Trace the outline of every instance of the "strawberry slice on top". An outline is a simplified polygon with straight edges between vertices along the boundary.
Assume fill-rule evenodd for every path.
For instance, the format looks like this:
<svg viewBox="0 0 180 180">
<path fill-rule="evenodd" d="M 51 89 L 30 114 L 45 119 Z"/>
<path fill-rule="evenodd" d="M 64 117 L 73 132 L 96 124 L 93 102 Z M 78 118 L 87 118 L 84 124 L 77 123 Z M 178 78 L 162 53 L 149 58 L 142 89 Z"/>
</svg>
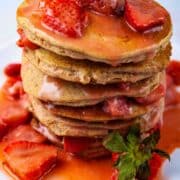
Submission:
<svg viewBox="0 0 180 180">
<path fill-rule="evenodd" d="M 7 146 L 4 150 L 5 162 L 6 167 L 10 169 L 13 173 L 21 179 L 24 180 L 37 180 L 43 176 L 48 172 L 55 166 L 57 159 L 57 149 L 53 146 L 24 141 L 20 141 L 11 144 Z"/>
<path fill-rule="evenodd" d="M 45 3 L 46 3 L 45 8 L 44 14 L 42 18 L 42 23 L 45 27 L 54 32 L 63 34 L 67 36 L 75 38 L 80 37 L 82 36 L 84 29 L 87 25 L 88 21 L 88 17 L 86 13 L 82 7 L 81 7 L 77 1 L 73 0 L 46 0 Z"/>
<path fill-rule="evenodd" d="M 127 23 L 131 26 L 137 31 L 142 32 L 150 30 L 152 28 L 163 25 L 168 14 L 166 10 L 161 6 L 158 4 L 153 0 L 126 0 L 125 7 L 125 16 Z"/>
</svg>

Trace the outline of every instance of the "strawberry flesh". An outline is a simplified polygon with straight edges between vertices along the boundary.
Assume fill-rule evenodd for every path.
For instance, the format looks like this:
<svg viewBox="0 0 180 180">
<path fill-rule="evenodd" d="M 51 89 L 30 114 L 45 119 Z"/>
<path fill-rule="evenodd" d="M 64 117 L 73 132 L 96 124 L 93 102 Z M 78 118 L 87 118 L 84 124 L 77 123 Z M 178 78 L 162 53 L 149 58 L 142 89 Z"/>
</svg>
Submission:
<svg viewBox="0 0 180 180">
<path fill-rule="evenodd" d="M 83 36 L 82 35 L 84 30 L 87 25 L 88 21 L 88 17 L 83 8 L 80 7 L 79 3 L 78 3 L 74 0 L 46 0 L 45 12 L 42 18 L 42 24 L 47 28 L 53 31 L 54 32 L 63 34 L 67 36 L 75 38 Z"/>
<path fill-rule="evenodd" d="M 168 67 L 167 68 L 167 74 L 168 74 L 172 77 L 173 81 L 176 85 L 180 85 L 180 62 L 176 61 L 171 61 Z"/>
<path fill-rule="evenodd" d="M 165 22 L 166 18 L 168 15 L 167 11 L 162 7 L 152 0 L 126 0 L 125 7 L 125 16 L 127 23 L 137 31 L 143 32 L 151 29 L 155 27 L 163 25 Z"/>
<path fill-rule="evenodd" d="M 126 0 L 91 0 L 87 1 L 85 0 L 86 4 L 84 2 L 85 7 L 96 12 L 107 15 L 121 15 L 124 9 L 125 1 Z"/>
<path fill-rule="evenodd" d="M 4 150 L 5 162 L 11 171 L 21 179 L 25 180 L 29 180 L 29 179 L 33 180 L 37 180 L 51 170 L 53 166 L 55 166 L 57 159 L 57 149 L 53 146 L 24 141 L 20 141 L 7 145 Z"/>
<path fill-rule="evenodd" d="M 19 126 L 8 133 L 3 139 L 3 141 L 9 144 L 10 143 L 20 141 L 25 141 L 38 143 L 42 143 L 46 141 L 46 138 L 37 132 L 29 125 L 21 125 Z"/>
<path fill-rule="evenodd" d="M 161 98 L 165 96 L 165 87 L 162 85 L 160 85 L 149 94 L 145 97 L 136 98 L 136 101 L 141 104 L 146 105 L 148 105 L 154 103 L 160 99 Z"/>
<path fill-rule="evenodd" d="M 127 98 L 121 97 L 115 97 L 117 98 L 112 98 L 106 101 L 104 104 L 103 108 L 104 112 L 111 114 L 113 116 L 122 116 L 126 115 L 130 113 L 130 108 L 128 103 L 126 99 Z"/>
</svg>

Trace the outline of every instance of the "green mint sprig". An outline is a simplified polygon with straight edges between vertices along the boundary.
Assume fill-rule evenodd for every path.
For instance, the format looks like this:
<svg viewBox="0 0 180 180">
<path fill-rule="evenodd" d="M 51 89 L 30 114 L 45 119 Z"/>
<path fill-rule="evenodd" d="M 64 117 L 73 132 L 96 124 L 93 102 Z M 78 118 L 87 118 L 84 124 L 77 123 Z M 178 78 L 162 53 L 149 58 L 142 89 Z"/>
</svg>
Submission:
<svg viewBox="0 0 180 180">
<path fill-rule="evenodd" d="M 120 135 L 119 132 L 114 132 L 110 134 L 109 135 L 104 141 L 103 144 L 107 150 L 108 150 L 114 153 L 119 153 L 120 155 L 116 163 L 115 162 L 115 167 L 119 172 L 118 176 L 118 180 L 130 180 L 135 179 L 140 177 L 141 180 L 147 180 L 150 175 L 150 172 L 149 161 L 152 157 L 152 154 L 155 153 L 170 160 L 170 155 L 165 152 L 159 149 L 156 149 L 156 146 L 160 138 L 160 130 L 157 130 L 150 135 L 144 139 L 142 140 L 140 132 L 140 126 L 141 125 L 137 124 L 131 127 L 126 137 L 125 138 Z"/>
</svg>

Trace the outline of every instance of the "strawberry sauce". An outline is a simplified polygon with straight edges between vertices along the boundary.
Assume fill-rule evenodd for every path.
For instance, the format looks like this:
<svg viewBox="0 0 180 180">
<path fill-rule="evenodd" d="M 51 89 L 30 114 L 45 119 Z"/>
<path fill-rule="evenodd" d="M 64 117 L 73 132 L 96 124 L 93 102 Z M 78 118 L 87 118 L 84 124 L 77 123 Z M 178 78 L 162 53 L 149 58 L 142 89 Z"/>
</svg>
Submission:
<svg viewBox="0 0 180 180">
<path fill-rule="evenodd" d="M 110 158 L 94 160 L 85 160 L 79 159 L 70 155 L 70 154 L 59 151 L 58 157 L 58 161 L 57 165 L 44 179 L 51 180 L 61 179 L 68 180 L 72 179 L 81 180 L 101 180 L 101 179 L 105 180 L 109 180 L 112 175 L 113 171 L 112 161 Z M 167 78 L 168 89 L 167 87 L 166 109 L 164 113 L 164 121 L 161 132 L 161 139 L 158 146 L 169 153 L 172 153 L 176 148 L 180 147 L 180 138 L 179 140 L 180 132 L 179 124 L 180 114 L 180 94 L 176 89 L 178 84 L 176 80 L 172 76 L 168 75 Z M 24 114 L 29 113 L 25 107 L 27 99 L 26 100 L 23 93 L 18 98 L 8 98 L 12 95 L 4 92 L 7 91 L 7 85 L 1 88 L 0 93 L 0 118 L 2 118 L 1 116 L 5 111 L 11 113 L 12 113 L 9 119 L 6 123 L 2 120 L 4 126 L 8 129 L 14 129 L 14 125 L 24 124 L 28 124 L 29 115 L 25 117 Z M 155 158 L 151 160 L 151 169 L 156 176 L 156 171 L 160 169 L 160 165 L 162 164 L 163 160 L 156 157 L 152 157 Z M 0 142 L 0 171 L 4 172 L 3 164 L 4 158 L 3 154 L 3 150 L 6 145 L 8 141 Z M 38 140 L 40 143 L 44 143 L 44 139 L 38 136 Z M 19 112 L 23 112 L 20 114 L 14 113 L 17 107 L 19 108 Z M 30 137 L 35 135 L 34 134 L 31 129 Z M 29 129 L 28 125 L 24 125 L 23 129 L 25 128 Z M 7 84 L 7 81 L 13 77 L 9 77 L 5 84 Z M 16 77 L 16 81 L 20 81 L 18 77 Z M 159 177 L 155 179 L 161 180 L 162 178 Z M 6 126 L 10 124 L 13 126 Z M 2 136 L 7 133 L 6 131 Z M 22 101 L 24 105 L 22 107 Z M 35 138 L 37 141 L 37 135 Z M 18 117 L 17 119 L 16 114 Z"/>
</svg>

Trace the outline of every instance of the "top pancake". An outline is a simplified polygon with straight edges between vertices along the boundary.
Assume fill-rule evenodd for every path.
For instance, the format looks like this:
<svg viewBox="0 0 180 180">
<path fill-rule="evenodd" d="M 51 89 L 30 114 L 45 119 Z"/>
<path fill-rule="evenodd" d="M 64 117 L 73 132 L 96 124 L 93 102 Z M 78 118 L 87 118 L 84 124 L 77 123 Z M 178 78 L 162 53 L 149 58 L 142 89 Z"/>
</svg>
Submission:
<svg viewBox="0 0 180 180">
<path fill-rule="evenodd" d="M 49 50 L 54 52 L 60 55 L 67 56 L 77 59 L 88 59 L 94 61 L 103 62 L 112 65 L 117 65 L 123 63 L 132 62 L 136 62 L 151 58 L 152 59 L 159 50 L 161 48 L 166 46 L 169 41 L 172 31 L 170 16 L 167 16 L 164 24 L 161 30 L 145 34 L 136 32 L 129 27 L 125 21 L 124 17 L 117 18 L 112 16 L 104 16 L 90 12 L 89 11 L 90 22 L 86 30 L 81 38 L 70 38 L 53 32 L 43 27 L 42 26 L 40 20 L 41 18 L 33 13 L 37 7 L 38 1 L 33 4 L 34 0 L 27 0 L 22 3 L 18 9 L 17 14 L 17 20 L 20 28 L 24 30 L 26 35 L 28 39 L 42 47 Z"/>
</svg>

